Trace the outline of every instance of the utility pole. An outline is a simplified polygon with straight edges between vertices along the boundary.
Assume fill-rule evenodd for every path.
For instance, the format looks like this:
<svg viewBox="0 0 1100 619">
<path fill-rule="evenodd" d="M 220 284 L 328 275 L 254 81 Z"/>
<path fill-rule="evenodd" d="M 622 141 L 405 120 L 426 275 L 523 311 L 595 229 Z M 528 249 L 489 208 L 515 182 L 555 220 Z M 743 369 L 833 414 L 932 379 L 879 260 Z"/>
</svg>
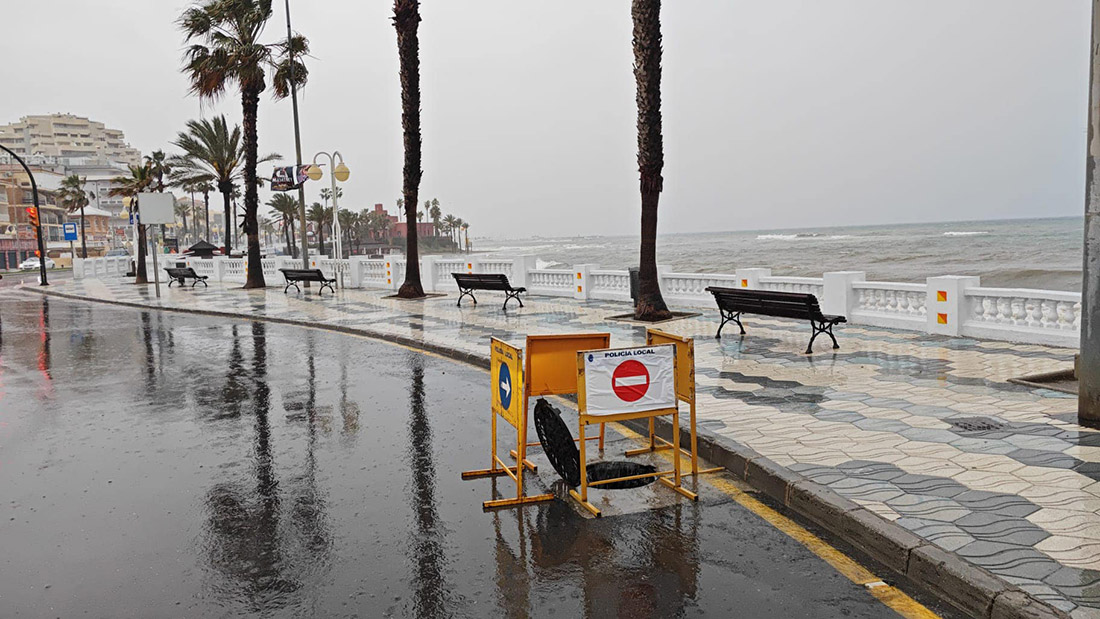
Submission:
<svg viewBox="0 0 1100 619">
<path fill-rule="evenodd" d="M 290 64 L 290 81 L 293 115 L 296 156 L 296 165 L 293 173 L 295 183 L 298 179 L 297 175 L 302 163 L 302 153 L 297 95 L 291 21 L 289 0 L 285 0 L 285 4 L 287 24 L 287 37 L 288 53 Z M 307 229 L 304 183 L 300 183 L 298 188 L 301 249 L 303 268 L 309 268 Z M 308 281 L 305 286 L 309 286 Z"/>
<path fill-rule="evenodd" d="M 47 280 L 46 263 L 47 257 L 42 233 L 41 222 L 42 214 L 40 210 L 39 198 L 36 181 L 33 174 L 27 164 L 15 153 L 7 147 L 0 145 L 0 149 L 2 149 L 12 156 L 23 168 L 28 175 L 32 189 L 33 206 L 35 210 L 35 228 L 39 258 L 40 282 L 41 287 L 49 285 Z"/>
<path fill-rule="evenodd" d="M 1100 48 L 1100 0 L 1092 0 L 1092 30 L 1090 46 L 1090 71 L 1086 168 L 1082 302 L 1080 354 L 1077 366 L 1077 375 L 1079 387 L 1078 414 L 1081 425 L 1100 426 L 1100 179 L 1098 175 L 1097 165 L 1100 160 Z"/>
</svg>

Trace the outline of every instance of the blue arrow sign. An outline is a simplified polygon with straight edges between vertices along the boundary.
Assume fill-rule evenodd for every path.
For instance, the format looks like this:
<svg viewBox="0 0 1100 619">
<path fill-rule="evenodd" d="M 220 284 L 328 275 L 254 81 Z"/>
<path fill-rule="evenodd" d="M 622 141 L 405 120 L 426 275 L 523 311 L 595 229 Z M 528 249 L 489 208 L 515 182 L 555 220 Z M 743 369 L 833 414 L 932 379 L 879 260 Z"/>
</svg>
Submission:
<svg viewBox="0 0 1100 619">
<path fill-rule="evenodd" d="M 499 373 L 499 393 L 500 403 L 503 409 L 508 410 L 510 406 L 512 394 L 512 382 L 510 374 L 509 364 L 501 363 Z"/>
</svg>

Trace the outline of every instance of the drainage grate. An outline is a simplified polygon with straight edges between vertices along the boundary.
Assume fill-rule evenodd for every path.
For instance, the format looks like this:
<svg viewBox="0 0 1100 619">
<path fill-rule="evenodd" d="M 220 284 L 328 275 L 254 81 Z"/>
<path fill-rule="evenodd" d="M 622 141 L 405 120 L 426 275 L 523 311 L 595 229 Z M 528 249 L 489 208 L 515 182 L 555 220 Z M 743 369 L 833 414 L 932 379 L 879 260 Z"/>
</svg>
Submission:
<svg viewBox="0 0 1100 619">
<path fill-rule="evenodd" d="M 959 417 L 944 420 L 963 432 L 984 432 L 1005 429 L 1007 426 L 1003 423 L 992 418 L 980 417 Z"/>
</svg>

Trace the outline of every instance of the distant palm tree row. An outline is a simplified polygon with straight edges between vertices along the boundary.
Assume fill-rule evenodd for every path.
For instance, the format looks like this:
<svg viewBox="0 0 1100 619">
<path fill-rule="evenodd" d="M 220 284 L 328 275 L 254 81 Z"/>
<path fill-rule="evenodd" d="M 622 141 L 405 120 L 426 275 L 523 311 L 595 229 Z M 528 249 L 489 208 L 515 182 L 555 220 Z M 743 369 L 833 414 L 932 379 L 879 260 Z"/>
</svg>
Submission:
<svg viewBox="0 0 1100 619">
<path fill-rule="evenodd" d="M 272 12 L 272 0 L 201 0 L 185 10 L 177 22 L 189 42 L 183 68 L 195 96 L 212 101 L 233 88 L 241 97 L 243 127 L 229 128 L 224 117 L 189 122 L 173 143 L 184 154 L 166 158 L 159 150 L 141 166 L 132 166 L 129 176 L 117 179 L 114 195 L 132 195 L 151 189 L 163 191 L 166 181 L 187 191 L 203 193 L 207 208 L 210 190 L 216 189 L 223 197 L 226 221 L 225 252 L 231 249 L 233 195 L 243 188 L 244 215 L 242 227 L 247 239 L 247 288 L 265 287 L 260 250 L 260 232 L 272 235 L 273 222 L 259 219 L 257 164 L 275 159 L 278 155 L 258 156 L 257 123 L 260 97 L 270 81 L 275 99 L 282 99 L 307 82 L 308 71 L 301 59 L 309 53 L 309 43 L 302 35 L 289 33 L 286 42 L 267 43 L 260 39 Z M 638 162 L 641 200 L 640 286 L 635 318 L 645 320 L 659 320 L 671 316 L 661 294 L 656 266 L 657 213 L 663 184 L 663 143 L 661 106 L 662 42 L 660 18 L 661 0 L 632 0 L 634 71 L 636 86 Z M 441 211 L 437 200 L 427 201 L 418 215 L 422 152 L 418 27 L 420 23 L 419 0 L 394 0 L 392 19 L 397 35 L 404 152 L 402 196 L 398 203 L 409 226 L 406 239 L 407 269 L 397 295 L 408 299 L 425 296 L 420 278 L 417 222 L 426 217 L 458 243 L 470 225 Z M 341 228 L 348 234 L 349 246 L 387 226 L 376 214 L 341 212 Z M 294 246 L 293 221 L 300 216 L 293 198 L 280 194 L 269 203 L 280 219 L 289 248 Z M 329 200 L 340 196 L 322 191 L 323 203 L 312 204 L 307 217 L 317 223 L 319 247 L 324 251 L 323 229 L 332 216 Z M 86 203 L 80 178 L 68 180 L 62 203 L 71 211 L 82 211 Z M 139 226 L 137 281 L 145 281 L 144 252 L 144 226 Z"/>
</svg>

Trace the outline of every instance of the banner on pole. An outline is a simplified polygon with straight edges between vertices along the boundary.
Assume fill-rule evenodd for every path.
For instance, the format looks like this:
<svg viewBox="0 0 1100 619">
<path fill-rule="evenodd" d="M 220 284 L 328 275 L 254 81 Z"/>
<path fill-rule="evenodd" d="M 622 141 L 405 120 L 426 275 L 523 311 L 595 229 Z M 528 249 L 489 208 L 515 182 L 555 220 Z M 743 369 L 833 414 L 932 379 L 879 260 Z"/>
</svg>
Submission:
<svg viewBox="0 0 1100 619">
<path fill-rule="evenodd" d="M 621 414 L 675 408 L 676 404 L 675 347 L 671 345 L 596 351 L 584 352 L 584 379 L 587 414 L 592 416 Z"/>
<path fill-rule="evenodd" d="M 273 191 L 288 191 L 296 189 L 308 179 L 306 171 L 310 166 L 304 164 L 300 166 L 288 166 L 276 167 L 272 173 L 270 189 Z"/>
</svg>

